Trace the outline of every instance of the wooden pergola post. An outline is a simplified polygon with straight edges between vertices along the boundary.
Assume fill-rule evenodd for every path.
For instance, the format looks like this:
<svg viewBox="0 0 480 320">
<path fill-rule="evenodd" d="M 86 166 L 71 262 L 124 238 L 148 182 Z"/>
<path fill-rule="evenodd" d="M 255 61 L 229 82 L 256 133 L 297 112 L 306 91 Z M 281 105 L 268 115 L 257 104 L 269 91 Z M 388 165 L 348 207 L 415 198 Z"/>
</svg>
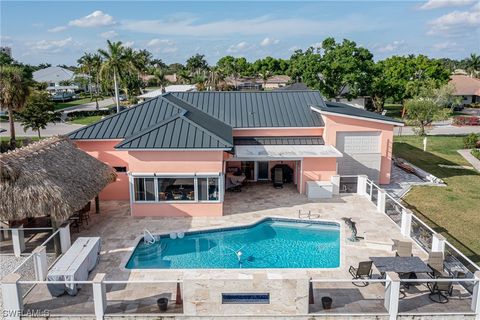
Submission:
<svg viewBox="0 0 480 320">
<path fill-rule="evenodd" d="M 61 250 L 61 246 L 60 239 L 59 235 L 57 235 L 53 237 L 54 247 L 55 253 L 57 257 L 62 253 Z M 57 220 L 52 216 L 49 218 L 51 219 L 52 231 L 54 233 L 57 231 L 59 226 Z"/>
<path fill-rule="evenodd" d="M 98 194 L 95 198 L 95 213 L 98 214 L 100 213 L 100 204 L 99 197 Z"/>
</svg>

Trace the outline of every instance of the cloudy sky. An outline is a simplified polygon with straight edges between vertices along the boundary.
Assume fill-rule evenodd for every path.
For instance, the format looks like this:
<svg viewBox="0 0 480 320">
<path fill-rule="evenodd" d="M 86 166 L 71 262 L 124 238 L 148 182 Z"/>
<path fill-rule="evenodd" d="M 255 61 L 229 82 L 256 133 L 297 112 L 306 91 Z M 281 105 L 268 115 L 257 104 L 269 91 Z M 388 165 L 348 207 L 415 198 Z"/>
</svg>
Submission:
<svg viewBox="0 0 480 320">
<path fill-rule="evenodd" d="M 318 45 L 325 37 L 333 36 L 338 40 L 348 38 L 371 50 L 377 60 L 396 54 L 422 53 L 434 57 L 464 58 L 473 52 L 480 53 L 480 2 L 473 0 L 383 1 L 359 1 L 259 2 L 247 1 L 187 2 L 91 1 L 77 2 L 73 1 L 33 2 L 2 0 L 1 4 L 1 45 L 12 47 L 14 58 L 27 63 L 75 64 L 77 58 L 84 52 L 90 52 L 105 46 L 107 39 L 119 41 L 134 48 L 145 48 L 168 63 L 183 62 L 190 56 L 198 52 L 206 55 L 211 65 L 224 55 L 245 56 L 249 61 L 269 55 L 287 59 L 295 49 Z"/>
</svg>

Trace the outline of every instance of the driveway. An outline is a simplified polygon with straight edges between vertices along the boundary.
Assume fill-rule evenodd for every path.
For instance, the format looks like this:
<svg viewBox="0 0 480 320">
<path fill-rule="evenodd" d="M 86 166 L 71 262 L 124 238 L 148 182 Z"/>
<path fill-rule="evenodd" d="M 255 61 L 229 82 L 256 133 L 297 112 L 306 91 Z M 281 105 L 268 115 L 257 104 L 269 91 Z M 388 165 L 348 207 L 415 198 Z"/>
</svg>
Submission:
<svg viewBox="0 0 480 320">
<path fill-rule="evenodd" d="M 71 132 L 79 128 L 83 127 L 83 125 L 73 124 L 60 122 L 60 123 L 49 124 L 45 129 L 41 130 L 41 136 L 43 137 L 59 135 L 63 135 Z M 34 136 L 34 137 L 38 136 L 37 131 L 28 130 L 25 132 L 19 122 L 15 122 L 15 130 L 16 136 L 21 137 L 29 137 Z M 9 126 L 8 123 L 4 122 L 0 123 L 0 127 L 7 130 L 4 132 L 0 133 L 0 137 L 8 137 L 10 134 Z"/>
</svg>

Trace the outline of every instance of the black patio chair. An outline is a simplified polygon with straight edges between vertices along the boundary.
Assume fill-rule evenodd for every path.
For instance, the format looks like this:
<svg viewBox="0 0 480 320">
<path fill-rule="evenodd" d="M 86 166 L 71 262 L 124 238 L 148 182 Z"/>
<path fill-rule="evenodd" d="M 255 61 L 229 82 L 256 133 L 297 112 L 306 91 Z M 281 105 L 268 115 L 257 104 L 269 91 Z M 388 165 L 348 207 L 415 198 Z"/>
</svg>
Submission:
<svg viewBox="0 0 480 320">
<path fill-rule="evenodd" d="M 373 262 L 371 261 L 361 261 L 363 262 L 359 262 L 359 264 L 357 268 L 350 266 L 349 271 L 349 272 L 352 276 L 354 280 L 357 279 L 371 279 L 372 277 L 372 271 L 373 273 L 372 266 Z M 364 286 L 368 286 L 368 282 L 364 282 Z M 354 285 L 358 285 L 355 282 Z"/>
<path fill-rule="evenodd" d="M 449 299 L 449 295 L 451 297 L 453 293 L 453 282 L 449 281 L 451 282 L 440 282 L 428 283 L 427 285 L 430 291 L 429 297 L 433 302 L 440 303 L 445 304 L 443 303 L 448 303 Z M 436 279 L 450 279 L 441 277 L 439 278 Z"/>
</svg>

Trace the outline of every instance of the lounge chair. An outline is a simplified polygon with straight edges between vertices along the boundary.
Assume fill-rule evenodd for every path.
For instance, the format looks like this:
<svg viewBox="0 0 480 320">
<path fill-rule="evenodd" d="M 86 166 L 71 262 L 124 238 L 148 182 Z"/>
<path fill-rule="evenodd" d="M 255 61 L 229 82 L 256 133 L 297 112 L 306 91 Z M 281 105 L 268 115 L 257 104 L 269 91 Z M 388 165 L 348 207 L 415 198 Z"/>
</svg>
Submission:
<svg viewBox="0 0 480 320">
<path fill-rule="evenodd" d="M 396 248 L 396 256 L 403 257 L 411 257 L 412 255 L 412 242 L 408 241 L 397 241 Z"/>
<path fill-rule="evenodd" d="M 428 258 L 427 265 L 432 269 L 432 273 L 430 274 L 432 278 L 436 278 L 440 277 L 447 276 L 447 274 L 444 270 L 444 256 L 443 252 L 430 252 Z"/>
<path fill-rule="evenodd" d="M 437 303 L 447 303 L 449 300 L 449 296 L 452 296 L 453 292 L 453 282 L 449 281 L 450 282 L 442 282 L 428 283 L 428 287 L 430 291 L 429 298 L 433 301 Z M 450 278 L 441 277 L 437 279 L 448 279 Z"/>
<path fill-rule="evenodd" d="M 373 261 L 361 261 L 363 262 L 359 262 L 359 264 L 357 268 L 356 268 L 350 265 L 349 272 L 352 276 L 354 280 L 357 279 L 371 279 L 372 277 L 372 267 Z M 364 285 L 367 286 L 369 282 L 365 282 Z"/>
<path fill-rule="evenodd" d="M 283 188 L 283 169 L 281 168 L 275 168 L 274 173 L 274 177 L 273 186 L 276 188 Z"/>
</svg>

